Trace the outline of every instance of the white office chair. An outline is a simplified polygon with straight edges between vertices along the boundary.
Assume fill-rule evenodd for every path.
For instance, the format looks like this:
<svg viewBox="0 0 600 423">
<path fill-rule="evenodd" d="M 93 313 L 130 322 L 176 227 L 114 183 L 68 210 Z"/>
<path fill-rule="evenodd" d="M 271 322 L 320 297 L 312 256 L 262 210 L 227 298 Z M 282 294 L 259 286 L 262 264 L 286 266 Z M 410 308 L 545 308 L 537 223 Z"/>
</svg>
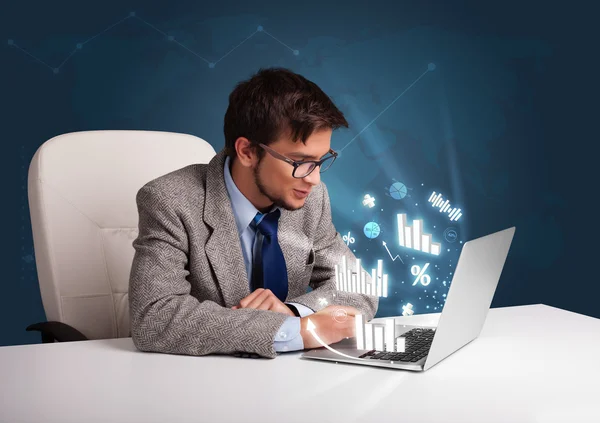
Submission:
<svg viewBox="0 0 600 423">
<path fill-rule="evenodd" d="M 42 332 L 42 342 L 130 337 L 128 293 L 129 278 L 134 251 L 132 244 L 138 233 L 138 214 L 135 198 L 138 190 L 147 182 L 157 177 L 194 163 L 207 163 L 217 153 L 209 143 L 195 136 L 168 132 L 113 130 L 75 132 L 54 137 L 41 145 L 32 158 L 28 175 L 28 191 L 35 257 L 42 300 L 48 322 L 30 325 L 26 330 L 38 330 Z"/>
</svg>

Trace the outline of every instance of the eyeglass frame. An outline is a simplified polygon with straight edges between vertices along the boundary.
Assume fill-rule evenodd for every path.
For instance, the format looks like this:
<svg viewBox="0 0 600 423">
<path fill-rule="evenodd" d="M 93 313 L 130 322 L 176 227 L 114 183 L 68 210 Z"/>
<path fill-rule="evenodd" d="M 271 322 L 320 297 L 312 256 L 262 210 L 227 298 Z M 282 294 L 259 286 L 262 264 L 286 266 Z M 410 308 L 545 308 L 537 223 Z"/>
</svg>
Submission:
<svg viewBox="0 0 600 423">
<path fill-rule="evenodd" d="M 258 145 L 270 154 L 275 158 L 286 162 L 294 167 L 292 174 L 293 178 L 301 179 L 306 177 L 309 175 L 318 167 L 321 169 L 321 165 L 326 161 L 331 159 L 332 161 L 325 171 L 328 170 L 338 157 L 338 152 L 337 152 L 330 148 L 327 154 L 331 154 L 332 155 L 317 161 L 310 160 L 306 161 L 296 161 L 289 158 L 281 154 L 264 144 L 260 143 Z M 316 166 L 305 175 L 300 177 L 295 176 L 295 173 L 298 167 L 307 163 L 314 163 Z"/>
</svg>

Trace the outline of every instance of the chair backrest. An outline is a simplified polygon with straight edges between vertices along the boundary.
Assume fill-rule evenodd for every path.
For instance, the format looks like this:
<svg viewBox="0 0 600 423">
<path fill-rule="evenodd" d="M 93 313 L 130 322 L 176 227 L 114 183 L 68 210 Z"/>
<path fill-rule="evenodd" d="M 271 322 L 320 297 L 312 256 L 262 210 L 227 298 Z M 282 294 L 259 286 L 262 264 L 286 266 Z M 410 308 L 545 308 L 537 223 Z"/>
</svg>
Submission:
<svg viewBox="0 0 600 423">
<path fill-rule="evenodd" d="M 128 290 L 131 266 L 135 250 L 131 244 L 138 234 L 138 214 L 135 198 L 138 190 L 147 182 L 157 177 L 194 163 L 208 163 L 216 153 L 213 147 L 203 139 L 190 135 L 166 132 L 148 131 L 108 130 L 69 133 L 54 137 L 41 145 L 32 158 L 28 175 L 28 193 L 36 264 L 42 300 L 47 320 L 63 322 L 75 328 L 91 339 L 130 337 Z"/>
</svg>

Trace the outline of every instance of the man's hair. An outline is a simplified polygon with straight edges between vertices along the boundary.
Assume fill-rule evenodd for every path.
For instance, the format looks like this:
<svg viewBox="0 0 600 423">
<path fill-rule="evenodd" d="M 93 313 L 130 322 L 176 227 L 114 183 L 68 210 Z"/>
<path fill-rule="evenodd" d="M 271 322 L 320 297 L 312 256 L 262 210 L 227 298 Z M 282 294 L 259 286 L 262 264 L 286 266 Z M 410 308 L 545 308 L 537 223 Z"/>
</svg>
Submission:
<svg viewBox="0 0 600 423">
<path fill-rule="evenodd" d="M 235 142 L 240 136 L 249 139 L 261 159 L 265 151 L 258 147 L 259 142 L 268 145 L 288 134 L 294 142 L 300 140 L 305 144 L 307 139 L 315 131 L 326 129 L 334 130 L 340 127 L 349 127 L 343 114 L 326 94 L 314 83 L 288 69 L 277 67 L 261 69 L 249 79 L 239 82 L 229 96 L 229 104 L 224 119 L 225 146 L 227 154 L 232 158 L 236 157 Z"/>
</svg>

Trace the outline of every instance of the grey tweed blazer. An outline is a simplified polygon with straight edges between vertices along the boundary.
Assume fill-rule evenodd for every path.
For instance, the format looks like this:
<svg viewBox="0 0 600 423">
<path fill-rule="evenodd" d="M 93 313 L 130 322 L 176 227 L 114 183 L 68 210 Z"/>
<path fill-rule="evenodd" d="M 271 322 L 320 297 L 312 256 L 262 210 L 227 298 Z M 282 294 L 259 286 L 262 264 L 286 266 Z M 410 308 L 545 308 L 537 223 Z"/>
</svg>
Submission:
<svg viewBox="0 0 600 423">
<path fill-rule="evenodd" d="M 142 351 L 191 355 L 222 354 L 246 352 L 269 358 L 277 357 L 273 343 L 277 331 L 288 316 L 282 313 L 251 309 L 230 310 L 250 293 L 248 279 L 244 264 L 239 236 L 224 179 L 223 168 L 226 155 L 222 150 L 207 164 L 192 164 L 159 177 L 145 184 L 136 195 L 139 218 L 139 234 L 132 244 L 135 250 L 130 276 L 129 295 L 131 333 L 135 347 Z M 355 271 L 355 257 L 343 241 L 332 224 L 329 197 L 324 183 L 319 183 L 308 196 L 304 208 L 294 211 L 282 210 L 278 228 L 278 239 L 285 258 L 289 281 L 287 302 L 296 302 L 317 311 L 325 307 L 319 299 L 323 298 L 330 304 L 353 306 L 361 311 L 367 320 L 374 318 L 378 305 L 378 297 L 337 291 L 335 285 L 334 265 L 345 255 L 351 268 Z M 308 285 L 313 289 L 307 293 Z"/>
</svg>

